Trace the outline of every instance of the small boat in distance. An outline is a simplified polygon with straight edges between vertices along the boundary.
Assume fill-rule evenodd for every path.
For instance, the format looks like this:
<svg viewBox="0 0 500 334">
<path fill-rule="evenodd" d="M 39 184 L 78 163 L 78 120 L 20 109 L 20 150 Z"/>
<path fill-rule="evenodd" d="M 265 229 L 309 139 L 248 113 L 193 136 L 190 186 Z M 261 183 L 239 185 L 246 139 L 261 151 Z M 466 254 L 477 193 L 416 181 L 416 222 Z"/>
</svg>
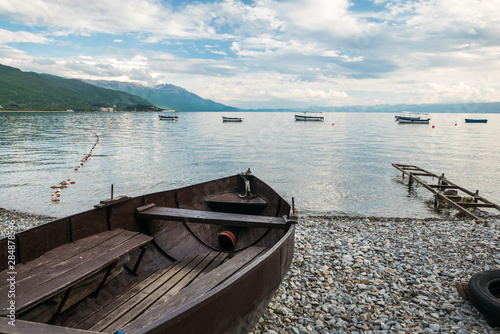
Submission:
<svg viewBox="0 0 500 334">
<path fill-rule="evenodd" d="M 56 333 L 60 334 L 107 333 L 148 334 L 161 333 L 248 333 L 258 321 L 284 278 L 293 259 L 295 226 L 298 218 L 295 209 L 274 190 L 251 173 L 249 168 L 247 172 L 190 186 L 132 197 L 122 196 L 102 201 L 93 209 L 50 222 L 0 239 L 0 249 L 7 249 L 9 244 L 16 244 L 15 259 L 7 261 L 8 252 L 0 252 L 0 277 L 15 275 L 15 326 L 10 323 L 12 299 L 0 298 L 0 333 Z M 0 293 L 6 296 L 13 283 L 4 279 L 0 284 Z"/>
<path fill-rule="evenodd" d="M 163 114 L 158 114 L 160 120 L 165 120 L 176 121 L 178 120 L 178 116 L 173 114 L 174 112 L 175 111 L 171 111 L 170 114 L 165 115 Z"/>
<path fill-rule="evenodd" d="M 223 123 L 224 122 L 241 122 L 245 119 L 244 118 L 236 117 L 230 117 L 222 116 Z"/>
<path fill-rule="evenodd" d="M 303 111 L 299 114 L 296 114 L 294 115 L 295 119 L 295 121 L 319 121 L 323 122 L 324 121 L 324 117 L 319 115 L 322 113 L 320 112 L 307 111 Z"/>
<path fill-rule="evenodd" d="M 430 119 L 429 115 L 427 114 L 422 114 L 414 112 L 410 112 L 406 111 L 405 112 L 395 115 L 395 119 L 398 123 L 405 124 L 409 124 L 413 123 L 420 124 L 428 124 Z"/>
<path fill-rule="evenodd" d="M 487 123 L 488 120 L 486 119 L 467 119 L 466 117 L 465 122 L 466 123 Z"/>
</svg>

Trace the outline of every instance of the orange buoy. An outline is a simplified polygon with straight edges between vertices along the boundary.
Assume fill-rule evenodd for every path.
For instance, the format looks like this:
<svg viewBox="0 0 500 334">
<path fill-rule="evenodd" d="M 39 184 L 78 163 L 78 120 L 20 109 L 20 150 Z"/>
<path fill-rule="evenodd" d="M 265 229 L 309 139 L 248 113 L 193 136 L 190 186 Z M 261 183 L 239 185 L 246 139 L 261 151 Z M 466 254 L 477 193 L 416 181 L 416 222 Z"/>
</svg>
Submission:
<svg viewBox="0 0 500 334">
<path fill-rule="evenodd" d="M 78 171 L 78 168 L 75 168 L 75 171 Z"/>
<path fill-rule="evenodd" d="M 435 128 L 435 125 L 432 125 L 432 128 Z"/>
<path fill-rule="evenodd" d="M 110 124 L 112 124 L 111 120 L 109 123 Z"/>
<path fill-rule="evenodd" d="M 71 181 L 71 179 L 67 179 L 67 181 Z"/>
</svg>

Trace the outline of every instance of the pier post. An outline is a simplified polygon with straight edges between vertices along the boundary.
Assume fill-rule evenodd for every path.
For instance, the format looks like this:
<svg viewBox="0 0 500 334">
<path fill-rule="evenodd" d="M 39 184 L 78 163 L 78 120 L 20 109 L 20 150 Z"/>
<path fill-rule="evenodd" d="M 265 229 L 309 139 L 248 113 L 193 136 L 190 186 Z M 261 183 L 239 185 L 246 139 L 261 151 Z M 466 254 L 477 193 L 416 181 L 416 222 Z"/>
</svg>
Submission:
<svg viewBox="0 0 500 334">
<path fill-rule="evenodd" d="M 411 171 L 409 174 L 409 181 L 408 186 L 410 191 L 411 186 L 412 187 L 414 180 L 413 174 Z"/>
</svg>

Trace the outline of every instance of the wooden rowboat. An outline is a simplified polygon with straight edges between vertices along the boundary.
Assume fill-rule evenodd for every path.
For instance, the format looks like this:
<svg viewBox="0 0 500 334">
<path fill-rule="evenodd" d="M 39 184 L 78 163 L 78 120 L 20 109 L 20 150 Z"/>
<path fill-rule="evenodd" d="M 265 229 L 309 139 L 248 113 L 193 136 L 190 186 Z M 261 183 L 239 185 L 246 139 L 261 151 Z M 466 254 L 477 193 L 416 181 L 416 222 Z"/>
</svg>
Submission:
<svg viewBox="0 0 500 334">
<path fill-rule="evenodd" d="M 0 253 L 0 294 L 0 333 L 7 333 L 128 333 L 248 333 L 259 319 L 285 276 L 293 257 L 295 223 L 297 219 L 294 209 L 265 183 L 248 172 L 183 188 L 131 198 L 125 196 L 103 201 L 92 210 L 57 220 L 0 240 L 0 248 L 13 251 Z"/>
</svg>

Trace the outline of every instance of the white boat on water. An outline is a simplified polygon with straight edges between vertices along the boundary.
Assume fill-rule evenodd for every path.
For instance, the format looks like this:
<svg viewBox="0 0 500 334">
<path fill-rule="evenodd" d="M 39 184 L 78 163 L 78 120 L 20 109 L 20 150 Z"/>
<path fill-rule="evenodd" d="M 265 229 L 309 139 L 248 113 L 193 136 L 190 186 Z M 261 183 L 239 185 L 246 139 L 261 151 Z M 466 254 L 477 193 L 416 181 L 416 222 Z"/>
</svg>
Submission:
<svg viewBox="0 0 500 334">
<path fill-rule="evenodd" d="M 406 111 L 399 114 L 395 115 L 395 120 L 399 123 L 407 124 L 409 123 L 413 123 L 428 124 L 430 119 L 429 115 L 427 114 L 421 114 L 416 112 L 412 112 Z"/>
<path fill-rule="evenodd" d="M 241 122 L 245 119 L 244 118 L 236 117 L 230 117 L 222 116 L 223 123 L 224 122 Z"/>
<path fill-rule="evenodd" d="M 324 117 L 320 115 L 321 113 L 322 112 L 303 111 L 299 114 L 295 114 L 295 120 L 298 121 L 319 121 L 323 122 L 324 121 Z"/>
</svg>

